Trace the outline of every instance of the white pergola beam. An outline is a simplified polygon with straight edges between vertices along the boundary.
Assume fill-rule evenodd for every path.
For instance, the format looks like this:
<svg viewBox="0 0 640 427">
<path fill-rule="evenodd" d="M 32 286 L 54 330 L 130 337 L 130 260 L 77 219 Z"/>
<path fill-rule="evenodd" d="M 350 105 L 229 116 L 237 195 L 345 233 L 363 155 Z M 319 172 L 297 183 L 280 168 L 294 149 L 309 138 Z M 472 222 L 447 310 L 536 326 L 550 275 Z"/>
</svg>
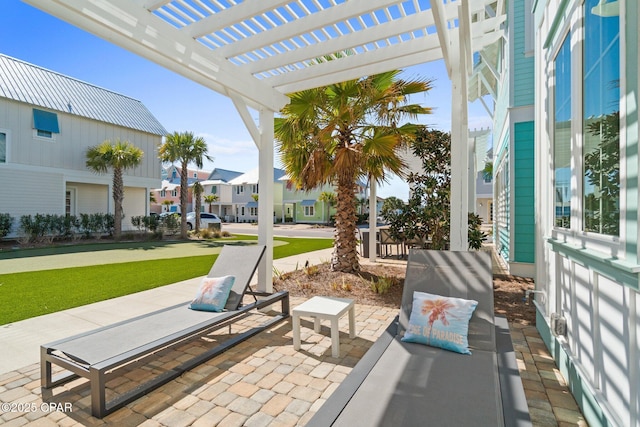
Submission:
<svg viewBox="0 0 640 427">
<path fill-rule="evenodd" d="M 441 0 L 430 0 L 431 8 L 433 15 L 442 52 L 443 57 L 449 77 L 451 78 L 452 68 L 450 57 L 450 47 L 449 32 L 447 28 L 447 21 L 444 9 L 444 6 Z"/>
<path fill-rule="evenodd" d="M 468 64 L 467 68 L 467 77 L 470 77 L 472 72 L 471 64 L 473 64 L 473 55 L 471 37 L 472 26 L 471 25 L 471 15 L 469 5 L 469 0 L 461 0 L 461 4 L 458 6 L 459 26 L 460 37 L 459 41 L 461 48 L 461 50 L 464 54 L 465 63 Z"/>
<path fill-rule="evenodd" d="M 288 4 L 292 0 L 262 0 L 258 1 L 246 1 L 229 8 L 216 13 L 187 26 L 181 30 L 190 37 L 195 39 L 219 30 L 244 21 L 255 16 L 282 6 Z"/>
<path fill-rule="evenodd" d="M 407 58 L 418 59 L 413 55 L 421 55 L 424 63 L 441 58 L 441 52 L 437 39 L 433 38 L 417 39 L 362 54 L 341 58 L 337 60 L 315 65 L 295 72 L 283 74 L 266 79 L 266 82 L 286 93 L 290 93 L 289 89 L 293 86 L 310 88 L 322 86 L 330 82 L 334 83 L 351 79 L 342 77 L 352 74 L 356 78 L 395 69 L 403 68 L 402 59 Z"/>
<path fill-rule="evenodd" d="M 218 49 L 219 53 L 225 57 L 229 58 L 286 40 L 323 28 L 329 25 L 334 24 L 392 5 L 397 4 L 397 0 L 353 0 L 328 8 L 286 24 L 276 27 L 265 33 L 256 36 L 243 39 L 230 45 L 225 46 Z"/>
<path fill-rule="evenodd" d="M 260 131 L 254 121 L 253 118 L 249 112 L 247 104 L 244 101 L 239 95 L 227 89 L 226 94 L 231 100 L 242 119 L 255 144 L 258 149 L 260 148 Z"/>
<path fill-rule="evenodd" d="M 272 293 L 273 263 L 273 250 L 274 220 L 273 216 L 274 200 L 274 111 L 262 108 L 259 112 L 260 137 L 259 141 L 258 214 L 258 244 L 266 246 L 265 254 L 258 267 L 258 291 Z"/>
<path fill-rule="evenodd" d="M 452 86 L 451 166 L 450 221 L 450 251 L 464 251 L 468 249 L 468 222 L 469 202 L 468 198 L 469 186 L 469 157 L 468 146 L 469 142 L 468 131 L 468 93 L 467 84 L 466 57 L 462 43 L 457 43 L 462 34 L 453 32 L 451 36 L 454 41 L 453 45 L 457 48 L 451 50 L 450 55 L 452 70 L 451 78 Z"/>
<path fill-rule="evenodd" d="M 248 64 L 244 67 L 251 73 L 255 73 L 278 68 L 284 66 L 320 57 L 347 49 L 365 45 L 375 41 L 395 37 L 398 33 L 397 23 L 390 22 L 332 39 L 303 48 L 296 49 Z M 433 15 L 429 12 L 422 12 L 404 18 L 402 28 L 403 33 L 409 33 L 433 25 Z"/>
<path fill-rule="evenodd" d="M 128 0 L 93 0 L 89 2 L 82 0 L 24 0 L 28 3 L 85 30 L 200 83 L 216 91 L 224 94 L 227 88 L 240 94 L 257 108 L 264 106 L 277 111 L 288 102 L 288 97 L 265 86 L 249 74 L 221 59 L 213 52 L 138 5 L 133 4 Z"/>
</svg>

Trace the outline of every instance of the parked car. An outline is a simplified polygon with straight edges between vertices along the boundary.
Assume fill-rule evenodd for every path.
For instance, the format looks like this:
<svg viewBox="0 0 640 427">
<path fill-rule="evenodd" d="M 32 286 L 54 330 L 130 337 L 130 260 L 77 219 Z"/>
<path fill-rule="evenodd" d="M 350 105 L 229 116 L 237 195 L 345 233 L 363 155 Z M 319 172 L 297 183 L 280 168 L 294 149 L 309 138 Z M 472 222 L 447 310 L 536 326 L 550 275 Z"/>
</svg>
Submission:
<svg viewBox="0 0 640 427">
<path fill-rule="evenodd" d="M 209 213 L 200 213 L 200 228 L 208 228 L 210 224 L 221 224 L 221 219 L 217 215 Z M 189 212 L 186 217 L 187 221 L 187 226 L 189 230 L 195 229 L 195 221 L 196 217 L 195 212 Z"/>
</svg>

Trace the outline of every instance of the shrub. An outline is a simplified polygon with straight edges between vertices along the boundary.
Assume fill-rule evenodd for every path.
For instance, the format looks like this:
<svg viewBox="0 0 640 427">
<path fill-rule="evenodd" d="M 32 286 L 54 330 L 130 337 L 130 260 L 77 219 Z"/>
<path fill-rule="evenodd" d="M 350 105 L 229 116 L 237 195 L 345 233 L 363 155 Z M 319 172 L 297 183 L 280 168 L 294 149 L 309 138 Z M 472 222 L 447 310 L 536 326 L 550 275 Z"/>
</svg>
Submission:
<svg viewBox="0 0 640 427">
<path fill-rule="evenodd" d="M 179 231 L 180 227 L 180 223 L 178 215 L 174 214 L 166 215 L 166 216 L 162 217 L 161 224 L 163 231 L 170 235 L 175 235 Z"/>
<path fill-rule="evenodd" d="M 370 282 L 370 287 L 372 291 L 379 294 L 383 294 L 387 293 L 394 283 L 394 278 L 383 276 L 385 277 L 379 277 L 377 281 L 373 279 Z"/>
<path fill-rule="evenodd" d="M 13 219 L 10 214 L 6 213 L 0 213 L 0 239 L 1 239 L 7 236 L 11 230 Z"/>
<path fill-rule="evenodd" d="M 304 268 L 304 273 L 309 277 L 311 277 L 317 275 L 319 272 L 319 266 L 315 265 L 309 265 Z"/>
</svg>

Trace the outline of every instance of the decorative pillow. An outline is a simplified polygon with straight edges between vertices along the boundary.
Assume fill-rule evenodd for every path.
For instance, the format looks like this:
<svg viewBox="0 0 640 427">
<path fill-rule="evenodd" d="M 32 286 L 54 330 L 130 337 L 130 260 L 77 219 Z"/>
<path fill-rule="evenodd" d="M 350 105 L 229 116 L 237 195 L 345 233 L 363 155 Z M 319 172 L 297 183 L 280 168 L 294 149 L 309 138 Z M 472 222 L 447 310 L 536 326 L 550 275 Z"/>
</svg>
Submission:
<svg viewBox="0 0 640 427">
<path fill-rule="evenodd" d="M 232 287 L 235 281 L 235 276 L 223 276 L 214 278 L 208 277 L 203 278 L 198 291 L 195 297 L 189 306 L 189 308 L 195 310 L 221 312 L 224 308 Z"/>
<path fill-rule="evenodd" d="M 468 348 L 468 327 L 469 321 L 478 303 L 477 301 L 458 298 L 440 296 L 422 292 L 414 291 L 412 310 L 410 316 L 409 325 L 401 341 L 424 344 L 464 354 L 471 354 Z"/>
</svg>

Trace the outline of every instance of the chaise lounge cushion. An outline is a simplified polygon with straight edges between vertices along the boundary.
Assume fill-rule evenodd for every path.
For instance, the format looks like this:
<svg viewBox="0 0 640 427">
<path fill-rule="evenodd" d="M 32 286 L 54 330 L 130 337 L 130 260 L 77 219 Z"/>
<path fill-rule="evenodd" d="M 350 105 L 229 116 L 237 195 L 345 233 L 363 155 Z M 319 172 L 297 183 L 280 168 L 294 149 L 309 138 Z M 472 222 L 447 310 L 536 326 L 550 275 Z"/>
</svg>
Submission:
<svg viewBox="0 0 640 427">
<path fill-rule="evenodd" d="M 477 301 L 443 296 L 422 292 L 414 291 L 412 308 L 409 320 L 409 325 L 401 341 L 428 345 L 464 354 L 471 354 L 468 347 L 468 337 L 469 321 L 478 303 Z"/>
<path fill-rule="evenodd" d="M 230 291 L 233 286 L 235 281 L 235 277 L 231 275 L 219 277 L 206 277 L 202 279 L 199 289 L 195 297 L 189 306 L 193 310 L 220 312 L 225 308 Z"/>
</svg>

